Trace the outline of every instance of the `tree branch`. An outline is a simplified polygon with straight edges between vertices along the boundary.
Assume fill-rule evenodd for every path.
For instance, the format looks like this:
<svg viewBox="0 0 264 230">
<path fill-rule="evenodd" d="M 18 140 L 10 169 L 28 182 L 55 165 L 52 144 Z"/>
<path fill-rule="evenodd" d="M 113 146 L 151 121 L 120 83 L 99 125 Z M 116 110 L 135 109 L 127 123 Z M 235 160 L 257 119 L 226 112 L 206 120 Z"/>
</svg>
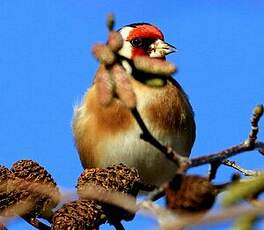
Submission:
<svg viewBox="0 0 264 230">
<path fill-rule="evenodd" d="M 115 228 L 117 230 L 125 230 L 125 229 L 121 222 L 119 221 L 113 221 L 115 222 L 110 222 Z"/>
<path fill-rule="evenodd" d="M 179 166 L 183 166 L 184 165 L 189 164 L 189 159 L 180 155 L 174 150 L 171 147 L 163 145 L 152 135 L 146 126 L 141 116 L 136 108 L 131 109 L 131 111 L 132 114 L 142 131 L 142 133 L 140 136 L 141 139 L 149 143 L 153 146 L 159 150 L 163 153 L 164 153 L 167 158 L 175 163 Z"/>
<path fill-rule="evenodd" d="M 43 223 L 34 217 L 33 217 L 29 215 L 25 215 L 21 217 L 28 223 L 36 228 L 40 230 L 50 230 L 51 228 L 51 227 Z"/>
<path fill-rule="evenodd" d="M 239 166 L 235 161 L 225 160 L 221 162 L 223 163 L 222 164 L 233 168 L 237 170 L 243 174 L 243 175 L 248 176 L 258 176 L 263 174 L 264 172 L 262 171 L 257 171 L 245 169 Z"/>
<path fill-rule="evenodd" d="M 260 153 L 264 154 L 264 142 L 257 142 L 257 136 L 259 128 L 258 127 L 258 123 L 260 119 L 263 114 L 263 105 L 260 105 L 256 106 L 253 112 L 251 120 L 251 129 L 247 139 L 242 143 L 231 147 L 222 151 L 205 156 L 203 156 L 191 159 L 191 163 L 188 168 L 199 166 L 204 164 L 211 163 L 217 161 L 222 161 L 230 157 L 247 151 L 251 151 L 257 149 L 258 149 Z"/>
</svg>

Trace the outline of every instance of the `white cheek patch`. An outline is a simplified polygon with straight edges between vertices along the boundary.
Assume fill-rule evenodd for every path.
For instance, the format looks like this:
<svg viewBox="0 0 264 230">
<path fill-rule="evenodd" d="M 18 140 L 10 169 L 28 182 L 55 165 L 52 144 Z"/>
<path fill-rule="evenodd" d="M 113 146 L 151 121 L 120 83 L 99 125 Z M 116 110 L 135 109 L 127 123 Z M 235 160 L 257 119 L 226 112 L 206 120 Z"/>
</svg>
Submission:
<svg viewBox="0 0 264 230">
<path fill-rule="evenodd" d="M 125 27 L 123 28 L 119 31 L 124 41 L 123 43 L 123 47 L 118 51 L 119 55 L 127 58 L 130 59 L 132 58 L 132 46 L 129 41 L 126 41 L 126 39 L 133 28 L 131 27 Z"/>
<path fill-rule="evenodd" d="M 129 64 L 127 60 L 122 60 L 121 63 L 124 68 L 128 74 L 132 74 L 132 68 L 130 64 Z"/>
</svg>

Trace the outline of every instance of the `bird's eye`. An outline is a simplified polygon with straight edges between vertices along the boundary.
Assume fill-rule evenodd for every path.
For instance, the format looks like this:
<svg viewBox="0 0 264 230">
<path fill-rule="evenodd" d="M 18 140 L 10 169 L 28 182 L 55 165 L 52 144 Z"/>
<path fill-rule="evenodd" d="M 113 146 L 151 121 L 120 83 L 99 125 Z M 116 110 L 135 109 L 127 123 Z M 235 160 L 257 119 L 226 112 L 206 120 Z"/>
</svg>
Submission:
<svg viewBox="0 0 264 230">
<path fill-rule="evenodd" d="M 130 41 L 130 42 L 133 47 L 139 47 L 143 45 L 143 40 L 139 38 L 136 38 Z"/>
</svg>

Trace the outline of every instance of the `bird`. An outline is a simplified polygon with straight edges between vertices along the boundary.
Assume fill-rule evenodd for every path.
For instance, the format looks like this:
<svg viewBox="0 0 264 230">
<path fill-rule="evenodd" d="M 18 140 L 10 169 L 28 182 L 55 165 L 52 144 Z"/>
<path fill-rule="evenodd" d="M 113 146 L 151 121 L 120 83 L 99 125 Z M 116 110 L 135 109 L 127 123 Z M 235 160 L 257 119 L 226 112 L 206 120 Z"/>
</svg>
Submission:
<svg viewBox="0 0 264 230">
<path fill-rule="evenodd" d="M 81 102 L 75 108 L 72 124 L 74 139 L 81 163 L 84 168 L 101 168 L 121 163 L 137 169 L 143 182 L 152 185 L 159 186 L 168 181 L 175 175 L 177 169 L 177 165 L 166 158 L 164 154 L 151 145 L 140 138 L 141 131 L 139 127 L 128 108 L 119 100 L 115 99 L 106 107 L 102 106 L 98 101 L 96 94 L 95 80 L 91 87 L 88 88 L 83 97 Z M 158 141 L 165 145 L 171 146 L 175 151 L 183 156 L 189 157 L 195 140 L 196 132 L 196 128 L 193 110 L 187 95 L 177 81 L 164 80 L 162 87 L 152 87 L 144 84 L 144 80 L 153 77 L 146 73 L 136 70 L 133 65 L 133 61 L 136 57 L 143 56 L 160 59 L 165 59 L 168 54 L 175 52 L 175 47 L 165 42 L 163 34 L 159 28 L 153 24 L 142 22 L 127 25 L 118 30 L 123 39 L 123 46 L 118 52 L 122 64 L 125 70 L 132 75 L 131 84 L 136 96 L 137 102 L 137 109 L 150 132 Z"/>
</svg>

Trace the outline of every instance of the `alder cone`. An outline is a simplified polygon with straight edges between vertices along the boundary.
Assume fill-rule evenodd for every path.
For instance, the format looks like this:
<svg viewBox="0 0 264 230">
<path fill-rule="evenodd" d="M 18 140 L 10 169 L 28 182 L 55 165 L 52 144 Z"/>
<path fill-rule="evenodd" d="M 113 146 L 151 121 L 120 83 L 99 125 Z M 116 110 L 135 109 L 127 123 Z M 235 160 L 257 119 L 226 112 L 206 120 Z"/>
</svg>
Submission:
<svg viewBox="0 0 264 230">
<path fill-rule="evenodd" d="M 92 184 L 96 186 L 99 186 L 104 189 L 108 191 L 122 192 L 130 195 L 137 196 L 139 189 L 138 185 L 140 182 L 139 174 L 135 168 L 128 168 L 125 164 L 120 164 L 104 168 L 97 168 L 85 169 L 80 176 L 78 180 L 77 188 L 79 193 L 87 184 Z"/>
<path fill-rule="evenodd" d="M 12 175 L 10 171 L 4 166 L 0 165 L 0 193 L 2 192 L 6 192 L 7 190 L 7 183 L 10 178 L 11 180 Z"/>
<path fill-rule="evenodd" d="M 15 192 L 12 188 L 14 186 L 10 186 L 13 184 L 14 180 L 15 179 L 13 174 L 10 170 L 3 166 L 0 166 L 0 216 L 2 216 L 9 217 L 18 215 L 22 213 L 23 215 L 25 208 L 27 211 L 29 207 L 29 205 L 31 209 L 33 207 L 28 204 L 25 204 L 25 202 L 23 202 L 23 198 L 28 197 L 28 194 Z"/>
<path fill-rule="evenodd" d="M 52 220 L 52 230 L 65 230 L 69 229 L 80 230 L 97 230 L 101 224 L 105 223 L 106 221 L 105 215 L 103 213 L 102 208 L 97 202 L 90 200 L 76 200 L 78 201 L 73 201 L 65 204 L 59 209 L 55 213 Z"/>
<path fill-rule="evenodd" d="M 214 187 L 207 178 L 199 176 L 193 175 L 176 175 L 173 179 L 169 184 L 165 191 L 166 195 L 166 199 L 167 207 L 177 212 L 184 213 L 202 212 L 206 211 L 211 208 L 214 203 L 215 199 L 215 191 Z"/>
<path fill-rule="evenodd" d="M 60 194 L 55 182 L 50 174 L 41 166 L 38 163 L 31 160 L 20 160 L 13 164 L 11 171 L 14 176 L 12 183 L 9 183 L 9 187 L 10 193 L 9 197 L 15 197 L 17 202 L 21 202 L 25 201 L 30 203 L 28 211 L 33 215 L 48 217 L 52 214 L 51 209 L 58 205 L 59 199 Z"/>
<path fill-rule="evenodd" d="M 121 192 L 127 194 L 134 196 L 138 196 L 137 195 L 139 191 L 140 185 L 139 186 L 140 180 L 139 175 L 137 170 L 133 168 L 129 168 L 123 164 L 119 164 L 105 168 L 99 168 L 85 169 L 78 179 L 77 190 L 81 198 L 84 199 L 85 197 L 85 189 L 91 184 L 107 191 Z M 128 221 L 134 219 L 134 214 L 122 209 L 109 204 L 103 203 L 101 202 L 102 207 L 108 219 L 122 220 L 123 219 Z"/>
</svg>

